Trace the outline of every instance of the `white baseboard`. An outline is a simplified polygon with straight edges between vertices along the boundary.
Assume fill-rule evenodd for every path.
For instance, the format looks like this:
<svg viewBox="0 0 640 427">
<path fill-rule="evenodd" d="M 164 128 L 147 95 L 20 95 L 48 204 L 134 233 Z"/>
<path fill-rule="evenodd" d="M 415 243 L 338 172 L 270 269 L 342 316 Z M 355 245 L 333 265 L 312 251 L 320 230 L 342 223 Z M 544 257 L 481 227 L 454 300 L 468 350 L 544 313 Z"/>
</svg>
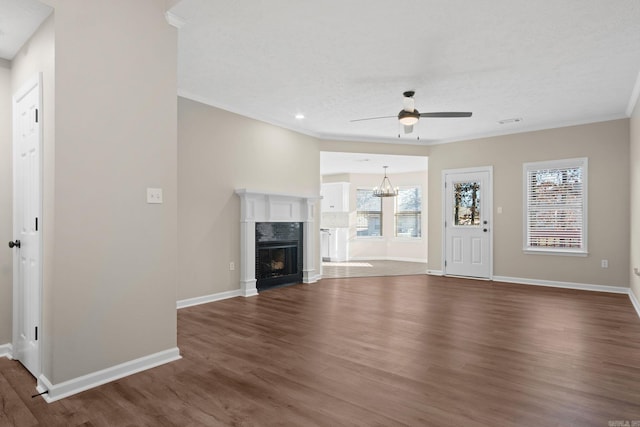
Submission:
<svg viewBox="0 0 640 427">
<path fill-rule="evenodd" d="M 540 286 L 561 288 L 592 291 L 601 292 L 629 294 L 629 288 L 620 286 L 610 286 L 604 285 L 586 284 L 570 282 L 563 282 L 532 279 L 518 278 L 502 276 L 494 276 L 492 280 L 498 282 L 503 282 L 530 285 Z"/>
<path fill-rule="evenodd" d="M 218 301 L 235 297 L 242 296 L 242 292 L 240 288 L 236 290 L 226 291 L 218 293 L 197 297 L 180 300 L 177 301 L 177 309 L 180 309 L 197 305 Z"/>
<path fill-rule="evenodd" d="M 427 263 L 427 260 L 423 259 L 416 258 L 400 257 L 352 257 L 347 260 L 350 261 L 393 261 L 408 262 Z"/>
<path fill-rule="evenodd" d="M 315 274 L 311 276 L 305 281 L 303 281 L 303 283 L 308 284 L 315 283 L 322 279 L 322 275 L 320 274 Z"/>
<path fill-rule="evenodd" d="M 6 343 L 8 344 L 4 344 L 0 345 L 0 357 L 5 357 L 9 359 L 12 359 L 12 344 L 10 343 Z"/>
<path fill-rule="evenodd" d="M 496 282 L 503 282 L 519 284 L 551 287 L 602 292 L 624 294 L 628 294 L 632 304 L 640 318 L 640 302 L 630 288 L 619 286 L 612 286 L 576 283 L 570 282 L 562 282 L 519 278 L 500 276 L 495 276 L 491 279 Z M 444 272 L 437 270 L 428 270 L 427 275 L 442 276 Z"/>
<path fill-rule="evenodd" d="M 38 379 L 37 390 L 41 393 L 47 391 L 49 392 L 42 395 L 46 402 L 50 403 L 130 375 L 152 368 L 180 359 L 179 349 L 177 347 L 146 356 L 76 378 L 57 384 L 53 384 L 42 374 Z"/>
<path fill-rule="evenodd" d="M 635 309 L 639 317 L 640 317 L 640 302 L 637 298 L 632 290 L 633 289 L 629 289 L 629 297 L 633 306 Z"/>
</svg>

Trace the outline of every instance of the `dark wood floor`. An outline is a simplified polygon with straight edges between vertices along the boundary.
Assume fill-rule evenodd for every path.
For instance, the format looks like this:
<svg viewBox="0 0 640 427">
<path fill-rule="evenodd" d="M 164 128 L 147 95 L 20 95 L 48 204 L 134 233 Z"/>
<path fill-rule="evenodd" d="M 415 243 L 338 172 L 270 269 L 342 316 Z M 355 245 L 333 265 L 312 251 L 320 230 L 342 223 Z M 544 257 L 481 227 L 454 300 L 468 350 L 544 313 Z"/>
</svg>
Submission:
<svg viewBox="0 0 640 427">
<path fill-rule="evenodd" d="M 178 311 L 179 344 L 183 359 L 50 404 L 39 398 L 31 399 L 35 382 L 17 362 L 0 359 L 0 426 L 216 426 L 220 425 L 361 426 L 608 426 L 610 421 L 640 421 L 640 321 L 626 295 L 608 294 L 423 276 L 403 276 L 383 278 L 335 279 L 271 290 L 252 298 L 235 298 Z"/>
</svg>

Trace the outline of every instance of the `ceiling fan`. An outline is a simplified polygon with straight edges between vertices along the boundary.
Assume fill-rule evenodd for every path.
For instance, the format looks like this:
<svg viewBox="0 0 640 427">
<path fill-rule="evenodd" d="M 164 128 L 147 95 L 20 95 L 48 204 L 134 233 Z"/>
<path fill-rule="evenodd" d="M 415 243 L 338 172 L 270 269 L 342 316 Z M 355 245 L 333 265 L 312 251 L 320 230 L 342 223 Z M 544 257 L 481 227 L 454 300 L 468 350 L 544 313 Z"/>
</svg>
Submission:
<svg viewBox="0 0 640 427">
<path fill-rule="evenodd" d="M 407 134 L 412 133 L 414 125 L 418 122 L 420 118 L 463 118 L 472 116 L 472 112 L 438 112 L 420 113 L 415 107 L 415 101 L 414 99 L 415 91 L 405 91 L 403 94 L 403 109 L 395 116 L 389 116 L 375 117 L 351 120 L 353 122 L 391 118 L 397 118 L 404 127 L 404 133 Z"/>
</svg>

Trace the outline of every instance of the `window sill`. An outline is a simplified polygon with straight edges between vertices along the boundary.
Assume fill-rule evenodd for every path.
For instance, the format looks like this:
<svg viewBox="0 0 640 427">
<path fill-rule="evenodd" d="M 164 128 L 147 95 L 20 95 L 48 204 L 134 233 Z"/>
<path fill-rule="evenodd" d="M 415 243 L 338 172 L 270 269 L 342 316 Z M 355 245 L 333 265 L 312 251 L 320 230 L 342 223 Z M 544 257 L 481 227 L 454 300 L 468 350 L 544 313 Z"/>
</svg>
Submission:
<svg viewBox="0 0 640 427">
<path fill-rule="evenodd" d="M 385 240 L 385 237 L 383 236 L 356 236 L 355 240 Z"/>
<path fill-rule="evenodd" d="M 590 254 L 588 252 L 576 251 L 568 251 L 548 249 L 524 249 L 523 252 L 524 254 L 541 255 L 552 255 L 567 256 L 582 257 L 586 257 Z"/>
<path fill-rule="evenodd" d="M 423 238 L 421 237 L 404 237 L 400 236 L 400 237 L 397 236 L 393 238 L 394 243 L 395 242 L 407 242 L 405 243 L 419 242 L 423 240 Z"/>
</svg>

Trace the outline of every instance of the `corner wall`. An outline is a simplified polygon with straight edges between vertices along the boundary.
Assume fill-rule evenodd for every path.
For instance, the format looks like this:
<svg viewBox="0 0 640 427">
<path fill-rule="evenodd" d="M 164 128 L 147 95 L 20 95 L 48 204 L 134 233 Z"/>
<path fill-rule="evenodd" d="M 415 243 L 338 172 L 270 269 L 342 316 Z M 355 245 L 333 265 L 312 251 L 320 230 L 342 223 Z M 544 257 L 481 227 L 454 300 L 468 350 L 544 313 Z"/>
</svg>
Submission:
<svg viewBox="0 0 640 427">
<path fill-rule="evenodd" d="M 4 246 L 9 240 L 13 240 L 12 220 L 12 115 L 11 69 L 8 61 L 0 60 L 0 242 L 2 249 L 0 260 L 0 346 L 12 342 L 12 252 Z"/>
<path fill-rule="evenodd" d="M 48 345 L 43 374 L 54 385 L 137 359 L 169 350 L 176 353 L 177 209 L 177 116 L 176 108 L 177 30 L 166 23 L 164 0 L 125 1 L 48 0 L 55 9 L 55 163 L 54 180 L 45 182 L 45 201 L 52 197 L 53 212 L 45 212 L 50 235 L 45 234 L 45 324 L 43 329 Z M 147 187 L 163 188 L 164 204 L 156 205 L 146 203 Z M 46 109 L 45 120 L 51 121 L 54 109 Z"/>
<path fill-rule="evenodd" d="M 494 276 L 622 287 L 628 287 L 629 279 L 629 121 L 624 119 L 605 122 L 432 146 L 429 162 L 429 269 L 442 271 L 442 171 L 446 169 L 485 166 L 494 166 L 494 225 Z M 523 253 L 523 199 L 522 166 L 526 162 L 571 158 L 589 157 L 588 206 L 588 257 L 540 255 L 527 255 Z M 609 260 L 609 269 L 602 269 L 599 262 L 603 259 Z M 498 215 L 496 207 L 502 207 L 503 213 Z"/>
<path fill-rule="evenodd" d="M 630 231 L 631 243 L 630 247 L 631 257 L 630 274 L 631 290 L 636 303 L 640 303 L 640 276 L 634 273 L 635 268 L 640 269 L 640 224 L 638 220 L 640 217 L 640 100 L 637 101 L 630 120 L 630 157 L 631 179 L 630 198 L 631 208 L 630 212 L 631 220 L 630 225 L 631 229 Z M 640 304 L 636 308 L 640 315 Z"/>
</svg>

